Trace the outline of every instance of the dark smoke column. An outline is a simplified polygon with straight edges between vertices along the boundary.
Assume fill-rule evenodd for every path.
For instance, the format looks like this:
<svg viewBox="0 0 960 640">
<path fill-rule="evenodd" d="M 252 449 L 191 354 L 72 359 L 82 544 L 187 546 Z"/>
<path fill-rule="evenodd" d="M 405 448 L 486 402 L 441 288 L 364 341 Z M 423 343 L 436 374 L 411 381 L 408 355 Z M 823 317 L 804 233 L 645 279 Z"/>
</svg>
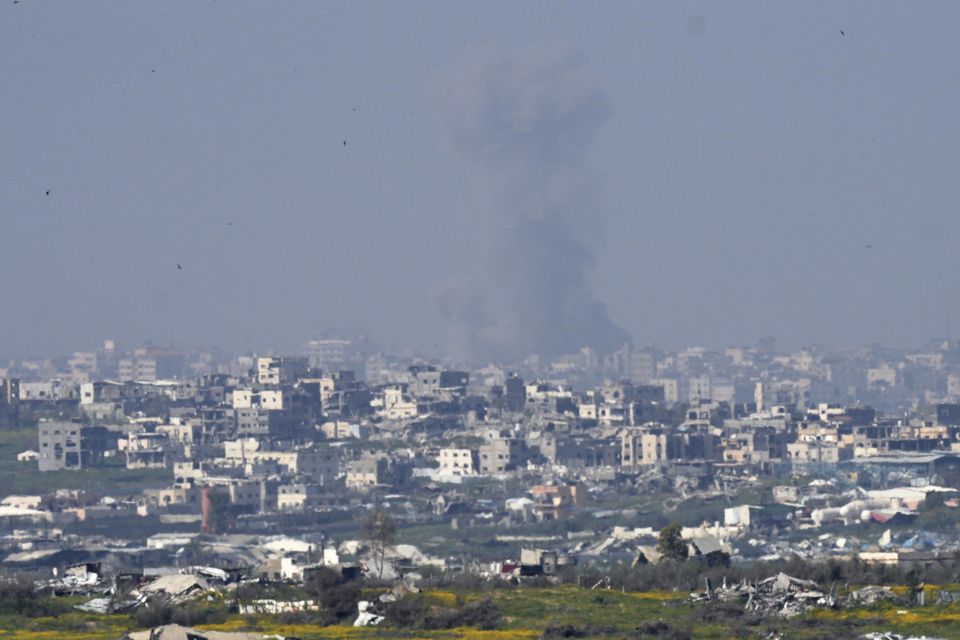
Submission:
<svg viewBox="0 0 960 640">
<path fill-rule="evenodd" d="M 530 49 L 489 52 L 467 61 L 447 78 L 445 100 L 446 140 L 474 171 L 474 195 L 471 201 L 471 240 L 476 251 L 466 275 L 438 284 L 433 297 L 447 324 L 453 349 L 461 356 L 481 360 L 514 360 L 534 352 L 546 355 L 575 352 L 585 345 L 607 353 L 630 341 L 625 331 L 614 323 L 586 280 L 595 260 L 589 240 L 601 216 L 594 197 L 596 182 L 584 166 L 585 152 L 597 129 L 608 120 L 611 110 L 606 96 L 593 85 L 586 73 L 586 59 L 581 53 L 567 48 L 539 47 Z"/>
</svg>

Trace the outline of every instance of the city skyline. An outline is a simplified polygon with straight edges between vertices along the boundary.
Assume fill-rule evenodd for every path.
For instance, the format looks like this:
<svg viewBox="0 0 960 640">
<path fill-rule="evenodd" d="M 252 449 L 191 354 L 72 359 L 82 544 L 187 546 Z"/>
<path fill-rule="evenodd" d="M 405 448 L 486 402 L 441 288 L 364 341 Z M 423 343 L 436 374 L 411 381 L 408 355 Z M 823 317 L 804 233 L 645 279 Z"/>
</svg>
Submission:
<svg viewBox="0 0 960 640">
<path fill-rule="evenodd" d="M 866 2 L 475 0 L 60 2 L 8 0 L 0 4 L 0 574 L 0 636 L 102 640 L 284 640 L 330 638 L 699 638 L 932 640 L 960 637 L 960 280 L 960 153 L 959 3 Z"/>
</svg>

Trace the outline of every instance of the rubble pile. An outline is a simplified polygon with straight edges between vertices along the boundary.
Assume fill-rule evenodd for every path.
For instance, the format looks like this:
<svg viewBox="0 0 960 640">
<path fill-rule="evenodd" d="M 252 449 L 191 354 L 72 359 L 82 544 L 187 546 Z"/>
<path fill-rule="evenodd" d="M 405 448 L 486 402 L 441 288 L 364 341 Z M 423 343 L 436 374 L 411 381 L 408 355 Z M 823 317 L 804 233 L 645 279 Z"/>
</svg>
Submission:
<svg viewBox="0 0 960 640">
<path fill-rule="evenodd" d="M 811 581 L 798 579 L 781 572 L 756 584 L 754 591 L 749 594 L 744 610 L 762 615 L 770 613 L 782 617 L 791 617 L 815 608 L 832 608 L 837 604 L 833 594 L 826 594 L 819 590 L 818 585 Z"/>
<path fill-rule="evenodd" d="M 844 597 L 837 597 L 832 588 L 826 593 L 814 582 L 793 577 L 781 572 L 776 575 L 755 583 L 743 581 L 728 587 L 725 580 L 721 587 L 712 588 L 708 581 L 705 591 L 691 594 L 689 601 L 695 603 L 715 600 L 725 602 L 742 601 L 745 612 L 764 617 L 792 617 L 817 608 L 853 608 L 887 603 L 902 606 L 911 604 L 908 600 L 894 593 L 890 587 L 870 585 L 851 592 Z M 951 601 L 949 592 L 941 592 L 941 602 Z M 887 636 L 879 635 L 877 640 L 886 640 Z"/>
<path fill-rule="evenodd" d="M 110 587 L 103 577 L 100 563 L 82 563 L 65 568 L 62 576 L 57 576 L 55 571 L 53 579 L 37 584 L 38 587 L 47 589 L 55 595 L 83 595 L 99 593 L 103 593 Z"/>
<path fill-rule="evenodd" d="M 833 595 L 822 592 L 814 582 L 793 577 L 781 572 L 774 576 L 755 583 L 744 581 L 731 586 L 724 585 L 717 588 L 711 588 L 709 583 L 705 592 L 692 594 L 690 599 L 693 603 L 712 600 L 727 601 L 745 601 L 744 608 L 746 612 L 761 616 L 790 617 L 800 614 L 815 608 L 836 607 L 836 599 Z"/>
<path fill-rule="evenodd" d="M 369 601 L 360 601 L 358 604 L 358 616 L 353 625 L 354 627 L 373 626 L 378 626 L 385 618 L 377 613 L 373 603 Z"/>
<path fill-rule="evenodd" d="M 174 624 L 170 624 L 143 631 L 130 632 L 120 640 L 269 640 L 285 640 L 277 635 L 267 636 L 258 633 L 213 631 L 199 630 Z"/>
<path fill-rule="evenodd" d="M 881 603 L 894 603 L 902 606 L 908 604 L 906 600 L 895 594 L 890 587 L 868 586 L 861 589 L 851 592 L 847 597 L 843 603 L 845 607 L 869 606 Z"/>
<path fill-rule="evenodd" d="M 905 636 L 890 632 L 871 632 L 859 637 L 865 640 L 943 640 L 943 639 L 925 636 Z"/>
<path fill-rule="evenodd" d="M 836 597 L 833 589 L 826 593 L 814 582 L 793 577 L 781 572 L 776 575 L 755 583 L 744 581 L 728 586 L 725 581 L 721 587 L 711 588 L 708 581 L 705 591 L 691 594 L 689 602 L 721 601 L 725 602 L 742 601 L 746 612 L 763 617 L 792 617 L 814 609 L 823 608 L 852 608 L 887 603 L 903 606 L 908 604 L 907 600 L 895 594 L 889 587 L 869 586 L 852 592 L 841 598 Z"/>
<path fill-rule="evenodd" d="M 420 589 L 409 580 L 400 580 L 394 587 L 383 593 L 374 601 L 362 600 L 357 603 L 358 616 L 352 625 L 356 627 L 376 626 L 385 620 L 384 611 L 390 604 L 396 602 L 405 595 L 411 593 L 419 593 Z"/>
<path fill-rule="evenodd" d="M 191 575 L 176 574 L 161 576 L 136 590 L 132 591 L 130 595 L 135 599 L 163 598 L 173 604 L 180 604 L 192 599 L 201 594 L 210 591 L 210 586 L 205 579 Z"/>
</svg>

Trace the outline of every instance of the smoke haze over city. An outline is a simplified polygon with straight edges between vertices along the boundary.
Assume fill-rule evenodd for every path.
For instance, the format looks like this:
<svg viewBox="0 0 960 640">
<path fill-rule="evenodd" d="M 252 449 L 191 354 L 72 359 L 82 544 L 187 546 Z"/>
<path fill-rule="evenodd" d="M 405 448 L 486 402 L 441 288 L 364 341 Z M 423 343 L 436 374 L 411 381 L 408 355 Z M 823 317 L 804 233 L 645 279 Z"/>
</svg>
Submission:
<svg viewBox="0 0 960 640">
<path fill-rule="evenodd" d="M 628 341 L 627 333 L 612 321 L 586 279 L 596 257 L 588 242 L 603 218 L 593 197 L 594 186 L 583 166 L 584 154 L 597 129 L 609 119 L 611 110 L 606 95 L 591 85 L 582 53 L 550 46 L 523 50 L 487 52 L 463 64 L 452 80 L 446 107 L 446 129 L 450 146 L 477 166 L 472 186 L 471 219 L 476 255 L 467 264 L 471 276 L 439 284 L 436 301 L 451 329 L 454 351 L 481 358 L 488 354 L 515 358 L 533 352 L 551 354 L 574 352 L 586 344 L 608 353 Z"/>
<path fill-rule="evenodd" d="M 624 3 L 609 11 L 578 3 L 194 3 L 23 3 L 0 7 L 0 293 L 3 303 L 0 355 L 48 354 L 95 346 L 101 339 L 290 350 L 330 326 L 358 327 L 392 345 L 482 359 L 623 345 L 743 344 L 772 333 L 784 344 L 916 343 L 950 333 L 960 314 L 954 242 L 959 226 L 958 140 L 955 24 L 960 8 L 896 4 Z"/>
</svg>

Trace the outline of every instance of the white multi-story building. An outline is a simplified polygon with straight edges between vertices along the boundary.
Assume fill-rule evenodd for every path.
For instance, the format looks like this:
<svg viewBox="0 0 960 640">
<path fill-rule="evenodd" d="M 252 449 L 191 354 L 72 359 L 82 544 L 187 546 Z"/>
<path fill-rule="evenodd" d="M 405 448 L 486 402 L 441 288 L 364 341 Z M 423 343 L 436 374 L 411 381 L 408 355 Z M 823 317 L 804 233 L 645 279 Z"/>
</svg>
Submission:
<svg viewBox="0 0 960 640">
<path fill-rule="evenodd" d="M 477 474 L 479 463 L 477 453 L 469 449 L 447 448 L 439 450 L 438 460 L 441 475 L 451 475 L 468 476 Z"/>
</svg>

